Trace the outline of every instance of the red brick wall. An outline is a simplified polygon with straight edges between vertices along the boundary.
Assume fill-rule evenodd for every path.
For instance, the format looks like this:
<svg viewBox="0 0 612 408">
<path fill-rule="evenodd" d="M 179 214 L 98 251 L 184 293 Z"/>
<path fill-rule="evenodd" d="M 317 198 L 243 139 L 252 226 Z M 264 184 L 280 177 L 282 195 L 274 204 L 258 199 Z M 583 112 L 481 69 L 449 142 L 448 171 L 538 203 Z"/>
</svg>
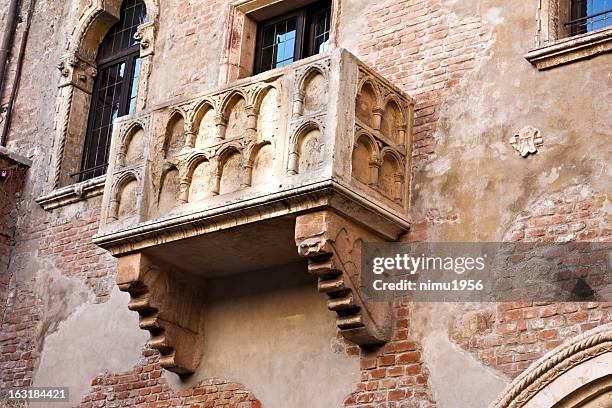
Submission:
<svg viewBox="0 0 612 408">
<path fill-rule="evenodd" d="M 411 400 L 415 407 L 432 408 L 436 405 L 428 385 L 428 370 L 422 360 L 421 346 L 410 337 L 409 330 L 410 321 L 409 314 L 409 303 L 397 303 L 395 307 L 395 327 L 391 341 L 375 351 L 360 350 L 361 381 L 357 385 L 355 391 L 345 399 L 345 406 L 353 408 L 368 408 L 378 406 L 395 406 L 393 405 L 380 405 L 389 402 Z"/>
<path fill-rule="evenodd" d="M 230 408 L 261 408 L 261 404 L 252 393 L 240 384 L 217 379 L 206 380 L 194 387 L 179 391 L 171 389 L 162 375 L 162 369 L 159 362 L 159 355 L 156 351 L 149 349 L 144 349 L 142 364 L 131 371 L 117 374 L 104 374 L 93 379 L 91 392 L 84 396 L 80 405 L 81 408 L 108 407 L 145 406 L 152 408 L 172 407 L 213 408 L 221 407 Z"/>
<path fill-rule="evenodd" d="M 467 337 L 461 330 L 462 323 L 458 321 L 451 334 L 453 341 L 465 349 L 470 351 L 486 364 L 496 368 L 512 378 L 516 376 L 544 354 L 568 339 L 595 327 L 612 321 L 612 303 L 596 302 L 570 303 L 550 303 L 522 302 L 520 303 L 501 303 L 494 307 L 472 312 L 480 315 L 481 324 L 478 331 Z M 573 185 L 564 189 L 538 198 L 522 212 L 506 234 L 505 240 L 547 243 L 573 241 L 593 241 L 612 242 L 612 229 L 606 220 L 605 209 L 606 195 L 594 192 L 586 185 Z"/>
<path fill-rule="evenodd" d="M 440 111 L 445 99 L 461 81 L 474 71 L 478 61 L 486 56 L 486 47 L 492 39 L 492 31 L 476 16 L 458 18 L 443 8 L 440 0 L 417 0 L 408 2 L 391 0 L 374 2 L 369 9 L 365 10 L 367 25 L 362 31 L 362 37 L 357 56 L 416 99 L 413 141 L 413 168 L 417 171 L 435 155 L 435 147 L 438 142 L 435 137 Z M 428 368 L 422 360 L 421 345 L 409 336 L 409 320 L 410 308 L 408 304 L 397 304 L 396 309 L 396 327 L 392 341 L 379 350 L 361 353 L 362 380 L 345 402 L 346 407 L 364 408 L 378 406 L 387 402 L 410 400 L 414 407 L 436 407 L 435 401 L 428 384 Z M 425 241 L 427 236 L 427 222 L 414 223 L 409 237 L 409 241 Z"/>
<path fill-rule="evenodd" d="M 420 0 L 408 1 L 387 0 L 375 2 L 366 12 L 368 25 L 362 30 L 360 44 L 357 56 L 389 80 L 416 99 L 413 144 L 413 167 L 420 168 L 435 152 L 435 131 L 444 99 L 467 75 L 474 71 L 478 61 L 486 56 L 486 46 L 492 39 L 492 30 L 484 24 L 479 16 L 460 18 L 443 8 L 441 0 Z"/>
<path fill-rule="evenodd" d="M 29 255 L 37 258 L 47 268 L 57 268 L 64 275 L 77 278 L 87 283 L 96 296 L 95 300 L 101 302 L 107 299 L 114 284 L 114 258 L 91 242 L 92 236 L 97 232 L 101 198 L 99 197 L 88 201 L 81 211 L 61 217 L 58 212 L 44 221 L 24 225 L 23 229 L 19 231 L 19 239 L 25 245 L 35 245 L 39 249 Z M 13 282 L 14 296 L 6 303 L 6 312 L 0 328 L 0 387 L 31 385 L 32 378 L 42 345 L 42 341 L 54 324 L 53 318 L 47 318 L 43 309 L 43 299 L 36 292 L 36 275 L 26 281 Z"/>
</svg>

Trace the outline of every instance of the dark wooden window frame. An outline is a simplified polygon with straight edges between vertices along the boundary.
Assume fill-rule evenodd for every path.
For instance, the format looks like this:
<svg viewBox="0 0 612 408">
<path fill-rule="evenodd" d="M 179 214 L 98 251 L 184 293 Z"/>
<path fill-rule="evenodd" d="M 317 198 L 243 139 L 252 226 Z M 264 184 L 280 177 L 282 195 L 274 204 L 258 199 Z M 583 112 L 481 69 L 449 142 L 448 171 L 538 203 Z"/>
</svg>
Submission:
<svg viewBox="0 0 612 408">
<path fill-rule="evenodd" d="M 263 35 L 264 30 L 272 26 L 293 18 L 297 18 L 296 27 L 296 36 L 293 62 L 316 54 L 314 47 L 314 28 L 315 21 L 314 17 L 321 12 L 328 12 L 328 19 L 331 19 L 331 0 L 323 0 L 298 9 L 258 23 L 257 33 L 254 74 L 258 74 L 265 71 L 261 66 Z"/>
<path fill-rule="evenodd" d="M 110 125 L 109 133 L 104 147 L 105 151 L 101 158 L 97 155 L 100 148 L 101 137 L 94 133 L 95 117 L 100 99 L 100 89 L 103 84 L 101 72 L 114 66 L 119 66 L 124 63 L 125 65 L 119 98 L 119 105 L 117 111 L 117 118 L 130 113 L 130 104 L 134 88 L 137 84 L 138 72 L 134 71 L 140 56 L 140 44 L 137 40 L 134 43 L 128 47 L 115 52 L 105 58 L 98 55 L 96 62 L 98 73 L 91 96 L 91 100 L 86 133 L 82 154 L 80 171 L 71 175 L 77 178 L 79 182 L 105 174 L 108 166 L 108 157 L 112 132 L 112 118 Z M 99 55 L 103 50 L 105 38 L 99 48 Z M 112 35 L 113 27 L 107 35 Z M 143 21 L 138 21 L 139 25 Z"/>
</svg>

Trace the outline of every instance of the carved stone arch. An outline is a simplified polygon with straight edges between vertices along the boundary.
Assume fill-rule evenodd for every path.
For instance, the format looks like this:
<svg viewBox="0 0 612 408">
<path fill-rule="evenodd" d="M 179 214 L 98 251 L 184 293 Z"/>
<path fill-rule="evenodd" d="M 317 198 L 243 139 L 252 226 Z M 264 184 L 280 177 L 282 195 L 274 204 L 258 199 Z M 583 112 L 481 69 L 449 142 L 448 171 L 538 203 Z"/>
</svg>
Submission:
<svg viewBox="0 0 612 408">
<path fill-rule="evenodd" d="M 313 76 L 319 74 L 323 76 L 326 81 L 328 80 L 328 71 L 316 65 L 308 66 L 308 69 L 302 74 L 298 80 L 297 87 L 298 91 L 304 92 L 304 88 L 307 80 Z"/>
<path fill-rule="evenodd" d="M 163 167 L 159 181 L 159 191 L 156 198 L 158 216 L 162 216 L 180 204 L 180 172 L 175 164 L 171 163 L 165 163 L 164 167 Z"/>
<path fill-rule="evenodd" d="M 493 408 L 530 408 L 534 407 L 543 408 L 579 408 L 583 405 L 562 405 L 563 401 L 567 402 L 566 397 L 572 396 L 574 391 L 580 389 L 582 386 L 592 384 L 610 374 L 609 366 L 612 361 L 612 322 L 588 331 L 555 348 L 534 363 L 517 377 L 508 386 L 500 397 L 489 406 Z M 546 397 L 545 392 L 553 390 L 556 382 L 557 387 L 560 385 L 565 394 L 551 399 Z M 567 384 L 560 384 L 566 376 L 569 381 L 579 379 L 583 383 L 568 387 Z M 578 371 L 589 375 L 576 375 Z M 591 367 L 598 362 L 600 373 L 597 367 Z M 607 393 L 612 392 L 609 387 Z M 609 380 L 603 382 L 609 384 Z M 546 407 L 541 404 L 546 403 Z"/>
<path fill-rule="evenodd" d="M 256 115 L 260 113 L 261 104 L 268 93 L 272 90 L 279 92 L 278 87 L 272 84 L 264 84 L 263 86 L 259 87 L 252 93 L 251 97 L 248 101 L 248 106 L 252 106 L 253 111 Z"/>
<path fill-rule="evenodd" d="M 112 192 L 111 197 L 117 198 L 118 190 L 122 188 L 124 185 L 133 180 L 139 183 L 139 177 L 137 172 L 131 171 L 126 171 L 120 175 L 114 182 L 111 190 Z"/>
<path fill-rule="evenodd" d="M 399 153 L 390 147 L 386 147 L 381 150 L 381 165 L 378 177 L 378 187 L 381 192 L 393 201 L 400 203 L 402 202 L 404 183 L 405 164 L 403 159 Z"/>
<path fill-rule="evenodd" d="M 252 95 L 252 108 L 248 115 L 249 122 L 246 128 L 253 131 L 252 136 L 255 140 L 261 141 L 265 140 L 272 141 L 278 135 L 279 129 L 279 121 L 281 104 L 280 101 L 280 87 L 272 84 L 265 84 L 264 86 L 258 87 Z"/>
<path fill-rule="evenodd" d="M 69 41 L 67 47 L 67 51 L 71 53 L 76 53 L 86 58 L 95 59 L 98 46 L 108 31 L 119 19 L 120 11 L 123 0 L 93 0 L 85 9 L 80 17 Z M 158 0 L 143 0 L 145 4 L 147 12 L 147 22 L 142 25 L 150 23 L 157 24 L 159 17 L 159 7 Z"/>
<path fill-rule="evenodd" d="M 243 166 L 243 149 L 237 143 L 230 143 L 222 148 L 218 154 L 216 186 L 218 194 L 225 194 L 244 188 L 245 170 Z"/>
<path fill-rule="evenodd" d="M 55 139 L 49 185 L 50 190 L 73 183 L 70 175 L 80 170 L 81 160 L 80 154 L 85 139 L 91 96 L 97 71 L 95 59 L 99 45 L 111 27 L 119 20 L 122 0 L 91 0 L 82 13 L 67 43 L 66 54 L 62 56 L 57 66 L 61 73 L 55 121 Z M 159 19 L 159 7 L 158 0 L 144 0 L 147 11 L 147 22 L 138 27 L 135 37 L 140 40 L 140 53 L 141 59 L 136 100 L 136 110 L 141 110 L 145 108 L 148 91 L 148 86 L 153 57 L 157 23 Z"/>
<path fill-rule="evenodd" d="M 206 196 L 208 192 L 211 192 L 209 186 L 204 183 L 206 176 L 212 177 L 216 177 L 216 174 L 209 174 L 212 169 L 216 173 L 216 166 L 212 166 L 211 161 L 207 155 L 201 152 L 194 152 L 189 156 L 184 165 L 179 168 L 180 185 L 179 188 L 179 203 L 183 204 L 192 201 L 197 201 L 195 196 Z M 206 167 L 202 169 L 196 175 L 196 170 L 206 162 Z M 198 184 L 200 178 L 205 179 L 200 182 L 203 184 Z M 196 184 L 194 184 L 194 173 L 196 180 Z"/>
<path fill-rule="evenodd" d="M 404 160 L 402 156 L 394 149 L 390 147 L 386 146 L 381 149 L 380 153 L 381 159 L 383 159 L 384 161 L 385 156 L 389 157 L 393 157 L 394 160 L 396 160 L 398 165 L 399 165 L 400 169 L 404 166 Z"/>
<path fill-rule="evenodd" d="M 294 95 L 293 108 L 293 116 L 310 115 L 324 110 L 327 100 L 323 95 L 327 95 L 326 89 L 329 83 L 329 78 L 328 69 L 318 65 L 314 65 L 308 67 L 300 76 L 297 81 L 296 94 Z M 314 81 L 319 75 L 322 79 L 318 81 Z"/>
<path fill-rule="evenodd" d="M 272 145 L 271 141 L 264 140 L 266 141 L 259 141 L 252 144 L 244 149 L 243 157 L 244 155 L 244 163 L 248 165 L 252 165 L 254 160 L 260 149 L 267 145 Z"/>
<path fill-rule="evenodd" d="M 182 179 L 187 179 L 191 178 L 195 169 L 201 162 L 206 161 L 210 161 L 207 155 L 201 152 L 195 152 L 189 156 L 184 167 L 184 173 Z"/>
<path fill-rule="evenodd" d="M 311 163 L 312 159 L 304 157 L 305 150 L 303 145 L 306 138 L 310 136 L 312 132 L 318 132 L 318 139 L 317 143 L 318 147 L 312 146 L 313 149 L 308 149 L 310 153 L 315 148 L 320 151 L 321 147 L 321 140 L 323 133 L 323 126 L 315 120 L 309 119 L 299 124 L 295 130 L 292 133 L 289 140 L 289 156 L 287 172 L 291 175 L 299 174 L 305 168 L 304 164 L 309 164 L 305 167 L 315 166 L 317 163 Z"/>
<path fill-rule="evenodd" d="M 381 105 L 383 107 L 390 103 L 395 103 L 397 106 L 402 116 L 402 120 L 405 122 L 407 121 L 406 119 L 408 116 L 407 108 L 406 107 L 406 103 L 401 100 L 397 95 L 393 93 L 389 93 L 389 94 L 385 96 Z"/>
<path fill-rule="evenodd" d="M 292 150 L 297 147 L 297 143 L 299 142 L 299 138 L 306 132 L 316 129 L 322 130 L 322 124 L 313 119 L 309 119 L 299 123 L 295 129 L 292 133 L 289 139 L 289 145 L 291 146 Z"/>
<path fill-rule="evenodd" d="M 220 108 L 215 117 L 215 123 L 217 127 L 217 139 L 222 140 L 228 138 L 232 138 L 238 135 L 242 135 L 245 128 L 250 129 L 252 120 L 248 119 L 247 107 L 249 98 L 241 89 L 235 89 L 230 92 L 223 98 L 219 104 Z"/>
<path fill-rule="evenodd" d="M 248 104 L 249 99 L 242 89 L 233 89 L 233 90 L 225 94 L 222 98 L 219 103 L 219 113 L 226 115 L 229 107 L 235 102 L 237 98 L 242 98 Z"/>
<path fill-rule="evenodd" d="M 136 129 L 143 129 L 143 130 L 147 127 L 147 123 L 144 121 L 136 119 L 128 124 L 128 125 L 120 130 L 119 135 L 119 140 L 122 145 L 125 145 L 132 133 Z"/>
<path fill-rule="evenodd" d="M 365 86 L 369 86 L 373 91 L 376 98 L 376 107 L 382 107 L 383 103 L 383 98 L 381 90 L 375 80 L 368 76 L 364 76 L 359 82 L 357 88 L 357 96 L 362 92 Z"/>
<path fill-rule="evenodd" d="M 354 178 L 363 183 L 369 185 L 376 185 L 378 181 L 378 174 L 381 163 L 379 145 L 373 136 L 364 130 L 360 130 L 355 135 L 352 155 L 351 168 L 351 173 Z"/>
<path fill-rule="evenodd" d="M 218 168 L 221 172 L 224 165 L 226 161 L 234 154 L 240 154 L 242 157 L 243 151 L 243 147 L 236 143 L 229 143 L 224 146 L 219 150 L 218 155 Z"/>
<path fill-rule="evenodd" d="M 131 183 L 135 183 L 134 188 L 138 187 L 140 180 L 140 178 L 137 172 L 130 171 L 126 171 L 118 177 L 114 182 L 111 189 L 111 194 L 108 217 L 110 221 L 118 220 L 120 217 L 122 200 L 121 196 L 123 193 L 125 188 Z M 132 203 L 135 210 L 136 206 L 137 192 L 134 192 L 135 196 Z"/>
<path fill-rule="evenodd" d="M 242 188 L 249 187 L 253 184 L 253 179 L 254 171 L 257 172 L 265 171 L 270 174 L 273 174 L 272 169 L 272 163 L 269 161 L 273 160 L 273 156 L 268 157 L 264 157 L 265 163 L 261 162 L 262 158 L 260 154 L 266 149 L 272 148 L 273 144 L 268 140 L 264 140 L 253 143 L 246 148 L 243 153 L 243 159 L 244 161 L 243 166 L 245 170 L 243 184 Z"/>
<path fill-rule="evenodd" d="M 143 138 L 146 131 L 147 125 L 144 121 L 137 120 L 137 121 L 130 123 L 128 127 L 124 129 L 121 129 L 121 133 L 119 135 L 119 150 L 117 154 L 118 166 L 124 166 L 136 161 L 139 158 L 131 158 L 130 149 L 135 147 L 131 144 L 138 131 L 143 131 Z M 144 150 L 144 140 L 142 140 L 141 147 Z"/>
<path fill-rule="evenodd" d="M 354 140 L 355 140 L 355 144 L 361 140 L 368 144 L 371 150 L 372 154 L 371 160 L 379 160 L 381 156 L 381 153 L 379 145 L 376 140 L 371 134 L 364 130 L 356 132 Z"/>
<path fill-rule="evenodd" d="M 375 130 L 379 130 L 383 109 L 383 100 L 381 92 L 377 84 L 370 77 L 365 77 L 360 80 L 357 88 L 356 101 L 356 119 L 358 119 L 367 126 Z"/>
<path fill-rule="evenodd" d="M 186 132 L 186 112 L 178 107 L 173 109 L 169 112 L 164 134 L 163 152 L 166 159 L 177 155 L 185 147 L 187 135 Z"/>
<path fill-rule="evenodd" d="M 203 115 L 209 110 L 217 111 L 217 107 L 214 99 L 207 97 L 197 102 L 197 104 L 188 113 L 188 118 L 191 122 L 195 130 L 199 125 L 199 121 L 201 121 Z"/>
<path fill-rule="evenodd" d="M 217 107 L 214 100 L 210 98 L 205 98 L 200 101 L 191 109 L 187 111 L 186 123 L 187 133 L 186 147 L 189 148 L 199 147 L 213 141 L 216 136 L 215 116 L 217 111 Z M 203 121 L 207 123 L 203 125 L 208 125 L 209 129 L 207 130 L 209 134 L 203 134 L 203 128 L 202 130 Z M 205 120 L 205 117 L 210 114 L 213 116 L 209 120 Z"/>
<path fill-rule="evenodd" d="M 383 100 L 380 132 L 398 146 L 406 146 L 407 117 L 407 113 L 403 103 L 401 101 L 395 94 L 390 94 Z"/>
</svg>

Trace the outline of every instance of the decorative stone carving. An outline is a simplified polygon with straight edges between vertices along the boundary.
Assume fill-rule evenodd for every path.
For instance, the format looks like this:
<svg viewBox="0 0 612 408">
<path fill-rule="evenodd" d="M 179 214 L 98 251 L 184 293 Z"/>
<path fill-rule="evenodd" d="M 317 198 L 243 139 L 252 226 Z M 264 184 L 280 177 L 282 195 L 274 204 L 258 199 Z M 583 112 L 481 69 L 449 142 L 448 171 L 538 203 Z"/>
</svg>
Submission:
<svg viewBox="0 0 612 408">
<path fill-rule="evenodd" d="M 413 106 L 412 102 L 403 97 L 401 92 L 380 79 L 377 75 L 365 67 L 360 67 L 358 87 L 355 106 L 355 128 L 354 149 L 351 163 L 353 176 L 357 180 L 388 199 L 400 204 L 404 203 L 403 193 L 405 182 L 408 178 L 409 162 L 410 158 L 406 151 L 406 147 L 410 142 L 408 138 L 411 121 Z"/>
<path fill-rule="evenodd" d="M 543 139 L 539 130 L 531 126 L 525 126 L 510 138 L 509 142 L 512 147 L 519 152 L 521 156 L 525 157 L 531 153 L 532 154 L 537 152 L 537 147 L 542 146 L 543 144 Z"/>
<path fill-rule="evenodd" d="M 409 228 L 408 195 L 412 100 L 343 49 L 329 54 L 322 54 L 220 89 L 215 89 L 181 101 L 166 103 L 116 121 L 99 233 L 93 241 L 121 259 L 128 254 L 146 257 L 181 253 L 167 261 L 180 270 L 165 273 L 166 267 L 157 268 L 146 276 L 159 275 L 164 285 L 173 287 L 184 270 L 197 273 L 201 280 L 207 279 L 208 264 L 194 265 L 192 260 L 219 257 L 218 251 L 229 251 L 223 256 L 257 260 L 262 268 L 278 267 L 276 257 L 262 257 L 248 248 L 236 253 L 230 238 L 250 228 L 259 229 L 257 235 L 272 253 L 278 247 L 286 262 L 300 262 L 300 255 L 308 259 L 310 272 L 319 277 L 319 289 L 330 296 L 328 306 L 338 314 L 338 326 L 344 336 L 362 346 L 380 345 L 390 338 L 391 315 L 387 306 L 361 299 L 359 257 L 362 241 L 394 241 Z M 367 104 L 367 123 L 378 113 L 383 122 L 386 102 L 393 101 L 395 111 L 378 131 L 356 118 L 358 90 L 366 81 L 374 97 Z M 193 326 L 183 344 L 181 330 L 172 335 L 172 353 L 183 356 L 192 351 Z M 137 124 L 142 130 L 142 156 L 129 151 Z M 147 282 L 148 291 L 160 293 L 158 310 L 173 310 L 163 290 L 155 291 Z M 174 362 L 167 367 L 177 366 L 182 373 L 194 369 L 189 364 Z"/>
<path fill-rule="evenodd" d="M 151 21 L 142 24 L 138 27 L 136 32 L 134 35 L 134 39 L 140 41 L 140 57 L 144 58 L 154 54 L 155 23 L 156 22 Z"/>
<path fill-rule="evenodd" d="M 584 333 L 550 351 L 524 371 L 508 386 L 500 398 L 491 404 L 490 408 L 520 408 L 525 406 L 538 392 L 568 371 L 587 361 L 603 354 L 612 352 L 612 324 L 608 323 Z"/>
<path fill-rule="evenodd" d="M 293 113 L 294 120 L 304 115 L 316 115 L 326 108 L 328 102 L 327 97 L 328 93 L 329 79 L 330 60 L 329 59 L 301 68 L 296 71 L 296 90 L 294 94 Z"/>
<path fill-rule="evenodd" d="M 63 56 L 57 66 L 61 73 L 60 83 L 59 88 L 71 85 L 76 87 L 89 94 L 92 92 L 94 80 L 97 74 L 97 71 L 95 62 L 87 60 L 75 54 L 68 54 Z"/>
<path fill-rule="evenodd" d="M 132 296 L 128 308 L 140 314 L 140 328 L 151 332 L 151 337 L 148 343 L 150 347 L 159 351 L 161 355 L 160 363 L 163 368 L 178 374 L 192 374 L 199 364 L 202 354 L 201 340 L 203 336 L 202 327 L 203 306 L 192 283 L 182 279 L 179 272 L 142 254 L 138 253 L 124 256 L 118 259 L 116 280 L 120 290 L 127 292 Z"/>
<path fill-rule="evenodd" d="M 56 113 L 54 150 L 48 190 L 55 190 L 65 185 L 73 184 L 70 174 L 77 172 L 81 161 L 80 155 L 85 136 L 91 94 L 97 73 L 95 61 L 98 47 L 107 31 L 119 18 L 121 0 L 94 0 L 87 5 L 77 23 L 66 48 L 67 53 L 60 60 L 58 67 L 61 73 Z M 145 106 L 154 47 L 155 29 L 157 23 L 159 8 L 156 0 L 145 0 L 149 21 L 138 28 L 137 36 L 141 41 L 141 69 L 138 88 L 136 109 L 141 111 Z M 55 208 L 66 203 L 75 201 L 75 199 L 54 201 L 54 197 L 66 196 L 52 191 L 39 199 L 45 209 Z M 82 197 L 92 197 L 94 190 L 100 193 L 101 189 L 91 190 L 90 194 Z"/>
<path fill-rule="evenodd" d="M 363 299 L 360 292 L 361 260 L 361 243 L 380 241 L 380 238 L 358 226 L 353 222 L 330 211 L 320 211 L 296 217 L 295 239 L 299 254 L 307 258 L 309 272 L 318 278 L 318 290 L 328 296 L 328 308 L 337 313 L 337 325 L 342 335 L 352 342 L 362 346 L 371 346 L 383 344 L 389 340 L 392 332 L 392 305 L 388 302 L 368 302 Z"/>
</svg>

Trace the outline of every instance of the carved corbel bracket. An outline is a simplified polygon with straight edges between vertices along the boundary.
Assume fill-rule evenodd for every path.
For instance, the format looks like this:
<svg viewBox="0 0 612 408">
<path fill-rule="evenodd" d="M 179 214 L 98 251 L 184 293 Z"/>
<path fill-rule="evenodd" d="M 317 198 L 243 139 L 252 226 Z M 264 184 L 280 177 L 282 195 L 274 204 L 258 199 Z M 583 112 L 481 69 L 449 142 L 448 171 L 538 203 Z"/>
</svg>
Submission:
<svg viewBox="0 0 612 408">
<path fill-rule="evenodd" d="M 61 74 L 59 88 L 71 85 L 76 87 L 89 94 L 91 94 L 93 88 L 94 80 L 97 75 L 96 64 L 81 57 L 76 53 L 71 53 L 63 56 L 57 66 Z"/>
<path fill-rule="evenodd" d="M 154 54 L 154 48 L 156 29 L 154 21 L 150 21 L 142 24 L 138 26 L 136 33 L 134 35 L 134 39 L 140 41 L 140 57 L 143 58 Z"/>
<path fill-rule="evenodd" d="M 117 284 L 121 290 L 130 293 L 131 297 L 128 308 L 140 314 L 140 328 L 150 332 L 151 337 L 148 343 L 151 348 L 156 349 L 161 353 L 161 367 L 181 375 L 192 374 L 201 362 L 203 333 L 202 332 L 203 306 L 199 301 L 193 285 L 179 280 L 181 274 L 141 253 L 135 253 L 118 258 Z"/>
<path fill-rule="evenodd" d="M 298 216 L 296 220 L 295 239 L 299 254 L 308 259 L 308 271 L 318 278 L 318 290 L 328 296 L 328 308 L 337 314 L 337 326 L 344 337 L 358 345 L 367 347 L 380 345 L 390 340 L 393 326 L 393 314 L 390 302 L 370 302 L 361 296 L 361 247 L 363 242 L 374 242 L 381 241 L 380 237 L 366 230 L 352 221 L 330 210 L 323 210 Z"/>
</svg>

